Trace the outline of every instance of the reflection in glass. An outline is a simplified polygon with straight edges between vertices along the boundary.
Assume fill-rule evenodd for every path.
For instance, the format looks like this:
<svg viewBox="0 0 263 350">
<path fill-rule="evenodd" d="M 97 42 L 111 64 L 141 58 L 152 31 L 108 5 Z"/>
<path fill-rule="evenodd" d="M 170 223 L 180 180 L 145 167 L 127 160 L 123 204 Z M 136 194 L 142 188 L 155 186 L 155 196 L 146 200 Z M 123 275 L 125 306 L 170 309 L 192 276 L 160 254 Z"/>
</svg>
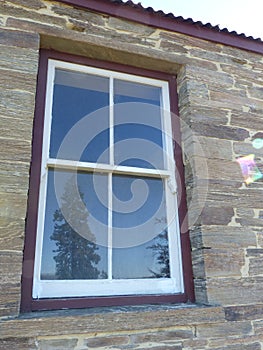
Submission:
<svg viewBox="0 0 263 350">
<path fill-rule="evenodd" d="M 63 151 L 63 154 L 59 154 L 59 158 L 71 160 L 77 160 L 92 162 L 96 162 L 100 156 L 109 146 L 109 117 L 107 108 L 98 113 L 95 118 L 88 115 L 91 113 L 109 105 L 109 79 L 93 75 L 82 73 L 56 69 L 55 74 L 55 78 L 53 98 L 52 120 L 50 146 L 50 158 L 56 158 L 62 142 L 65 137 L 79 121 L 86 116 L 90 119 L 87 124 L 85 130 L 80 130 L 81 135 L 75 141 L 82 142 L 91 139 L 81 156 L 73 143 L 67 150 Z M 100 161 L 108 164 L 108 152 L 106 151 Z M 92 137 L 87 137 L 88 133 L 92 133 L 91 128 L 94 130 L 101 130 Z M 102 124 L 103 128 L 100 127 Z"/>
<path fill-rule="evenodd" d="M 113 272 L 113 279 L 119 279 L 126 278 L 130 279 L 153 278 L 159 278 L 170 277 L 170 273 L 169 256 L 166 217 L 166 206 L 164 196 L 164 184 L 162 179 L 145 178 L 141 178 L 129 176 L 113 176 L 113 247 L 123 246 L 123 248 L 113 248 L 112 256 Z M 134 239 L 142 244 L 135 244 Z"/>
<path fill-rule="evenodd" d="M 62 280 L 81 279 L 100 279 L 107 278 L 107 249 L 96 244 L 96 226 L 90 218 L 92 216 L 92 212 L 96 212 L 97 219 L 102 221 L 107 221 L 107 210 L 100 202 L 96 196 L 96 193 L 92 186 L 94 176 L 107 196 L 107 176 L 87 173 L 78 173 L 78 180 L 79 198 L 75 195 L 72 180 L 73 178 L 72 173 L 64 171 L 58 171 L 61 176 L 61 180 L 66 179 L 65 184 L 61 198 L 61 208 L 58 203 L 55 192 L 54 183 L 54 175 L 55 171 L 50 170 L 48 175 L 47 200 L 45 217 L 41 274 L 41 280 L 54 279 Z M 63 217 L 65 212 L 67 217 Z M 86 232 L 81 234 L 78 232 Z"/>
<path fill-rule="evenodd" d="M 158 169 L 164 167 L 163 152 L 163 141 L 161 117 L 161 88 L 142 84 L 118 80 L 114 81 L 114 114 L 115 126 L 114 131 L 115 153 L 114 155 L 116 164 L 120 165 Z"/>
</svg>

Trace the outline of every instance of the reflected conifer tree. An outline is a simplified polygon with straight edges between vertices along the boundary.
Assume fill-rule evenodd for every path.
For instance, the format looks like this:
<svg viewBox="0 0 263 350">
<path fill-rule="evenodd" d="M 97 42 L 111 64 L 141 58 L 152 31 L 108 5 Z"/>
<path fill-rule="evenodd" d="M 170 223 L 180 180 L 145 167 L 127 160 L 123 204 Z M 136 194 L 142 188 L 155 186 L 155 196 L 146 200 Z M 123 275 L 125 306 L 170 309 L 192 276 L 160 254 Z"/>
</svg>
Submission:
<svg viewBox="0 0 263 350">
<path fill-rule="evenodd" d="M 154 243 L 146 249 L 151 249 L 158 265 L 158 270 L 159 271 L 155 270 L 156 271 L 150 270 L 153 275 L 152 277 L 155 278 L 169 278 L 170 276 L 170 262 L 169 255 L 168 234 L 166 228 L 162 233 L 161 233 L 154 239 Z M 160 219 L 162 220 L 156 220 L 159 222 L 163 221 L 165 219 Z"/>
<path fill-rule="evenodd" d="M 74 194 L 74 188 L 71 180 L 67 181 L 64 192 L 61 198 L 61 202 L 62 208 L 55 211 L 53 215 L 54 227 L 54 231 L 50 238 L 55 242 L 57 249 L 52 252 L 57 253 L 54 257 L 56 264 L 56 279 L 95 279 L 99 278 L 100 272 L 96 266 L 100 260 L 100 256 L 95 252 L 99 249 L 94 242 L 95 238 L 88 225 L 88 211 L 83 209 L 83 193 L 79 192 L 81 198 L 77 198 Z M 85 228 L 86 233 L 84 237 L 77 233 L 65 219 L 62 213 L 65 213 L 65 210 L 69 216 L 68 221 L 72 223 L 77 221 L 78 225 L 81 229 Z"/>
</svg>

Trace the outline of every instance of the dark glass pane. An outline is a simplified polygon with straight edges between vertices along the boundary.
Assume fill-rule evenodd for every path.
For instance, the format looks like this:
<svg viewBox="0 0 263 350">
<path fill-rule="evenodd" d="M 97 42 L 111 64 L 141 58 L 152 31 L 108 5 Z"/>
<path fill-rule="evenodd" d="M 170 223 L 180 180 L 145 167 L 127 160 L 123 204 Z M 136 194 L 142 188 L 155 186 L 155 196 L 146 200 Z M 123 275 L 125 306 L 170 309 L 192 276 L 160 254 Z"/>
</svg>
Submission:
<svg viewBox="0 0 263 350">
<path fill-rule="evenodd" d="M 114 121 L 115 125 L 114 132 L 115 151 L 114 155 L 116 164 L 121 165 L 148 168 L 163 168 L 163 138 L 160 108 L 161 88 L 142 84 L 116 80 L 114 86 Z"/>
<path fill-rule="evenodd" d="M 107 239 L 107 176 L 103 175 L 95 175 L 88 173 L 82 173 L 74 174 L 68 171 L 55 171 L 51 170 L 48 174 L 47 199 L 45 216 L 43 246 L 41 269 L 41 279 L 56 279 L 60 280 L 85 279 L 98 279 L 107 278 L 107 247 L 106 249 Z"/>
<path fill-rule="evenodd" d="M 56 69 L 53 98 L 52 121 L 50 147 L 50 157 L 71 160 L 77 160 L 93 162 L 99 161 L 103 163 L 108 163 L 109 131 L 109 113 L 108 109 L 109 101 L 109 81 L 107 78 L 81 73 Z M 67 134 L 68 142 L 64 143 L 62 148 L 60 148 L 63 140 Z"/>
<path fill-rule="evenodd" d="M 164 185 L 162 179 L 143 178 L 127 176 L 113 176 L 113 278 L 117 279 L 126 278 L 158 278 L 170 276 L 169 259 L 169 254 L 167 234 L 166 205 L 164 196 Z"/>
</svg>

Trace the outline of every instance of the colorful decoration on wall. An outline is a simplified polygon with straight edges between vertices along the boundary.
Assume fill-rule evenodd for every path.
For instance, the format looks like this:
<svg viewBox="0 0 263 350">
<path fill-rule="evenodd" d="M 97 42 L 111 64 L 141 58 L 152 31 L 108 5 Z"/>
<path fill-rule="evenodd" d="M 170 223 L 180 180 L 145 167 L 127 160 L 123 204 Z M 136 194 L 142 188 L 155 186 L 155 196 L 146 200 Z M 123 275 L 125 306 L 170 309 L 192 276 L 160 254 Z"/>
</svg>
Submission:
<svg viewBox="0 0 263 350">
<path fill-rule="evenodd" d="M 253 154 L 249 154 L 251 155 L 244 156 L 237 159 L 237 161 L 239 164 L 241 168 L 243 176 L 244 176 L 245 182 L 247 185 L 262 178 L 263 178 L 263 175 L 257 166 L 255 162 L 255 155 Z M 256 150 L 263 148 L 263 138 L 259 137 L 257 137 L 252 141 L 252 145 Z"/>
</svg>

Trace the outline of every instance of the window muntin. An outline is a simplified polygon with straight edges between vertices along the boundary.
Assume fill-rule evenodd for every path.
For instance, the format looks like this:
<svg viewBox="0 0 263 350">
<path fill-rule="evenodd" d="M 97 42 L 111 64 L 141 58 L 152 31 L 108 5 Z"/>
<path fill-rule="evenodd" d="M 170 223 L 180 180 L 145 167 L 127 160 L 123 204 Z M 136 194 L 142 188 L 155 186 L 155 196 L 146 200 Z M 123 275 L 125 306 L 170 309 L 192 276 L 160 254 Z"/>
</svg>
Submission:
<svg viewBox="0 0 263 350">
<path fill-rule="evenodd" d="M 126 295 L 183 293 L 183 288 L 175 183 L 175 169 L 172 151 L 171 124 L 169 109 L 168 82 L 57 61 L 50 59 L 48 71 L 45 122 L 38 223 L 33 290 L 33 298 Z M 75 241 L 81 246 L 82 258 L 90 248 L 93 261 L 86 261 L 86 272 L 66 273 L 59 275 L 55 255 L 55 226 L 52 230 L 51 211 L 60 211 L 62 203 L 56 202 L 57 188 L 61 183 L 61 197 L 71 197 L 65 191 L 69 191 L 68 184 L 72 176 L 80 194 L 87 212 L 83 213 L 84 233 L 71 232 L 77 237 Z M 136 193 L 144 193 L 146 187 L 151 188 L 148 208 L 142 206 L 142 213 L 120 217 L 118 205 L 123 202 L 126 212 L 132 186 L 137 187 Z M 102 111 L 97 119 L 93 117 L 92 128 L 80 130 L 75 141 L 70 143 L 71 147 L 61 147 L 61 142 L 72 128 L 98 109 Z M 135 222 L 149 214 L 159 200 L 159 211 L 150 233 L 145 234 L 145 226 Z M 70 229 L 72 222 L 61 213 L 60 220 Z M 138 147 L 137 142 L 138 138 L 147 147 Z M 91 242 L 85 235 L 85 231 L 91 231 Z M 80 264 L 75 262 L 75 272 Z M 127 237 L 133 237 L 128 244 Z M 81 221 L 78 215 L 74 220 Z M 92 140 L 86 145 L 86 139 Z M 124 190 L 120 191 L 119 183 Z M 79 154 L 80 147 L 84 151 Z M 99 195 L 95 197 L 99 187 Z M 96 223 L 100 223 L 96 229 Z"/>
</svg>

